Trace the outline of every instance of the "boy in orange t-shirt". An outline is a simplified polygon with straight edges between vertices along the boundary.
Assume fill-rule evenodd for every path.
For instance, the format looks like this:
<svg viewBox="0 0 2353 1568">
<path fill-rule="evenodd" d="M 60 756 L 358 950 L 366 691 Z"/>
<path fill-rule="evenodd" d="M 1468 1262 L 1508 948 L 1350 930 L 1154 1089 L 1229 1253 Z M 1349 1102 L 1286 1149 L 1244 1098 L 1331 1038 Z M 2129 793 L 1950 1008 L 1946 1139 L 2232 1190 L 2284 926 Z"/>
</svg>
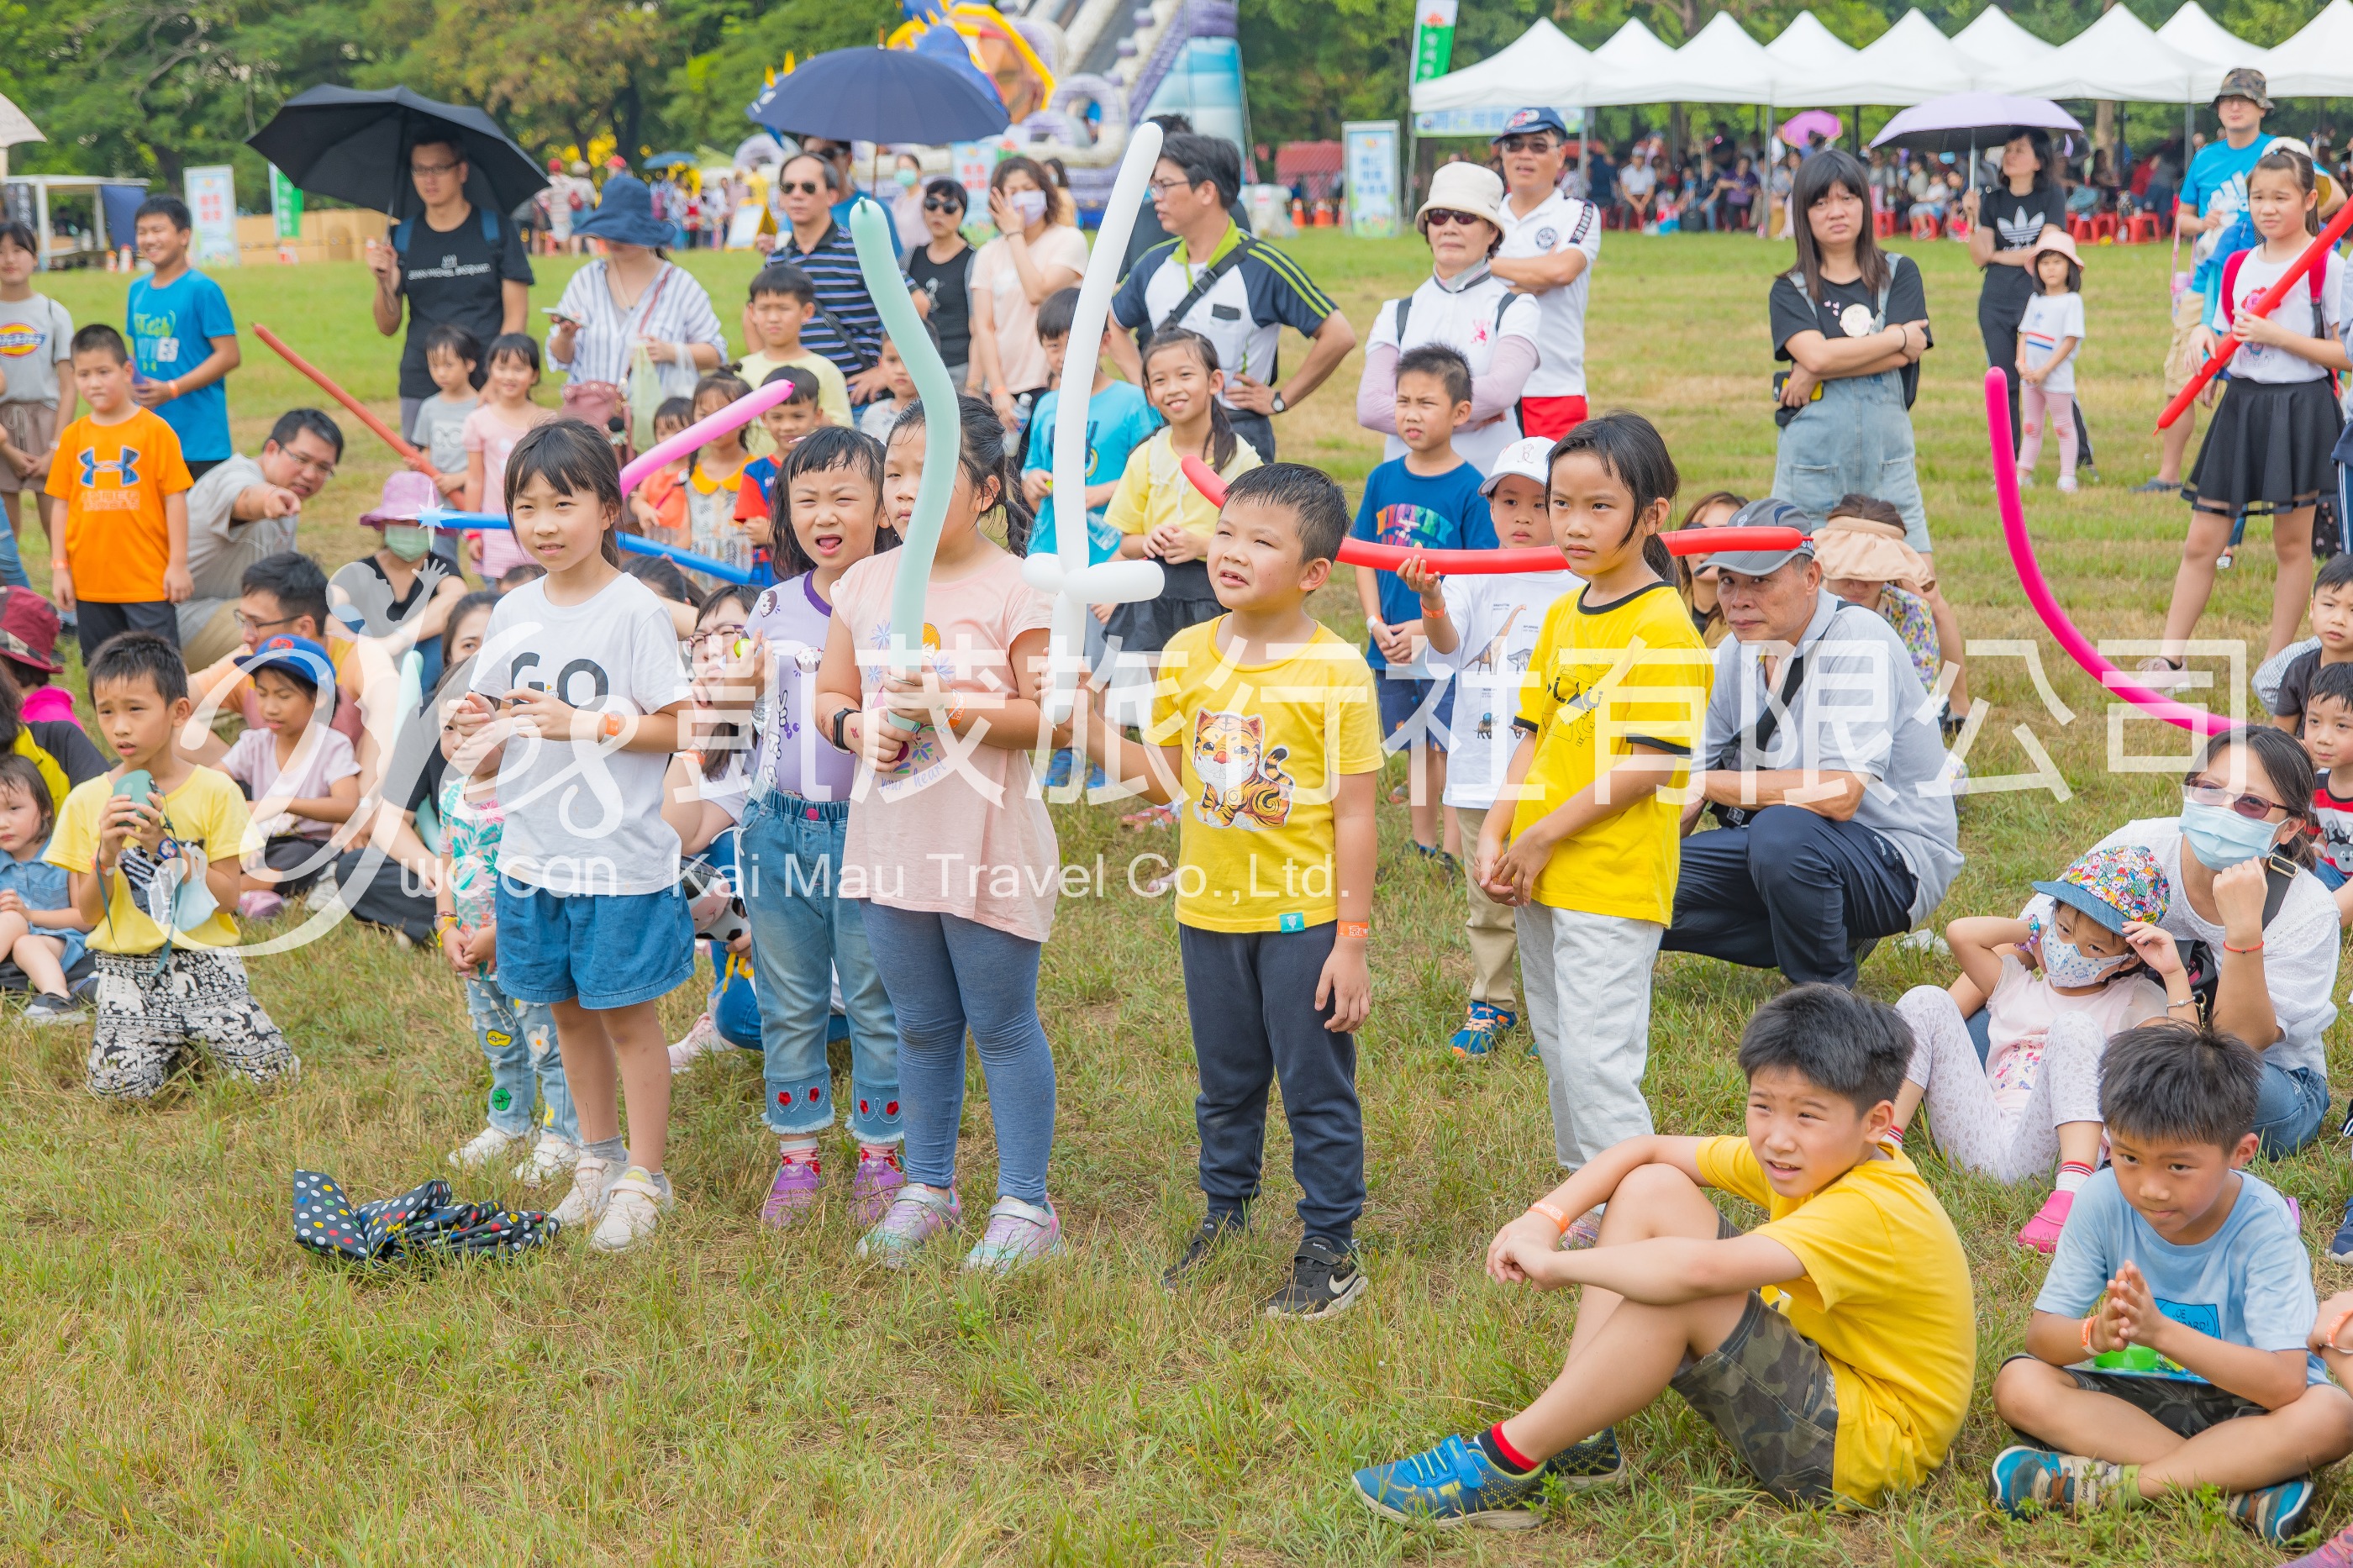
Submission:
<svg viewBox="0 0 2353 1568">
<path fill-rule="evenodd" d="M 148 631 L 179 646 L 175 605 L 193 592 L 188 566 L 186 493 L 193 482 L 175 432 L 160 417 L 133 401 L 130 350 L 111 325 L 93 323 L 79 329 L 71 342 L 74 383 L 91 412 L 60 432 L 45 491 L 66 504 L 66 521 L 52 559 L 52 596 L 63 611 L 79 611 L 78 633 L 85 665 L 100 644 L 127 630 Z"/>
</svg>

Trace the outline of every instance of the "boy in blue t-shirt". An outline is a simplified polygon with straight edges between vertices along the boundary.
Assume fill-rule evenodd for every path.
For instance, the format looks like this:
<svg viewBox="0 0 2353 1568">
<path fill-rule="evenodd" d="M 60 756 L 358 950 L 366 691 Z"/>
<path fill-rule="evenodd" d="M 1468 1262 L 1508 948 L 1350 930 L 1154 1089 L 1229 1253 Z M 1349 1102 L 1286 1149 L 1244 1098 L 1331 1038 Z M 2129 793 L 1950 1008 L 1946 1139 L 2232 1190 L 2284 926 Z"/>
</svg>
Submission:
<svg viewBox="0 0 2353 1568">
<path fill-rule="evenodd" d="M 1381 464 L 1369 473 L 1352 535 L 1358 539 L 1416 549 L 1494 549 L 1497 543 L 1479 468 L 1455 453 L 1451 437 L 1471 413 L 1472 376 L 1466 359 L 1452 348 L 1431 343 L 1405 353 L 1397 363 L 1395 405 L 1398 435 L 1409 449 L 1404 456 Z M 1451 811 L 1441 807 L 1452 693 L 1426 670 L 1419 595 L 1395 572 L 1358 565 L 1355 571 L 1368 630 L 1367 660 L 1375 673 L 1387 751 L 1412 748 L 1411 830 L 1417 849 L 1452 871 L 1460 839 Z"/>
<path fill-rule="evenodd" d="M 1122 534 L 1105 521 L 1105 511 L 1133 450 L 1148 439 L 1163 421 L 1140 388 L 1110 376 L 1102 364 L 1114 326 L 1107 314 L 1103 342 L 1095 356 L 1088 417 L 1086 510 L 1090 563 L 1100 563 L 1117 555 Z M 1056 508 L 1051 488 L 1053 442 L 1060 386 L 1068 367 L 1069 338 L 1079 291 L 1075 287 L 1057 291 L 1039 307 L 1037 332 L 1047 357 L 1056 368 L 1056 385 L 1040 395 L 1032 412 L 1022 473 L 1023 489 L 1037 515 L 1028 552 L 1052 553 L 1056 549 Z M 1101 642 L 1100 631 L 1090 631 L 1090 651 Z M 1109 613 L 1107 606 L 1098 606 L 1099 620 Z"/>
<path fill-rule="evenodd" d="M 233 455 L 224 378 L 242 363 L 234 318 L 220 285 L 187 264 L 193 222 L 187 206 L 174 196 L 148 197 L 137 209 L 134 232 L 138 251 L 153 268 L 152 275 L 132 281 L 128 294 L 127 322 L 135 374 L 133 398 L 163 418 L 179 437 L 183 458 L 195 478 Z"/>
<path fill-rule="evenodd" d="M 2233 1516 L 2275 1543 L 2306 1529 L 2314 1489 L 2311 1472 L 2353 1451 L 2353 1401 L 2306 1347 L 2317 1313 L 2310 1268 L 2288 1201 L 2243 1168 L 2258 1151 L 2253 1127 L 2263 1066 L 2256 1051 L 2234 1037 L 2168 1020 L 2114 1036 L 2103 1058 L 2100 1103 L 2113 1163 L 2078 1192 L 2027 1330 L 2026 1352 L 2005 1363 L 1994 1384 L 1995 1410 L 2031 1443 L 2005 1449 L 1992 1464 L 1992 1498 L 2006 1512 L 2087 1511 L 2215 1485 Z"/>
</svg>

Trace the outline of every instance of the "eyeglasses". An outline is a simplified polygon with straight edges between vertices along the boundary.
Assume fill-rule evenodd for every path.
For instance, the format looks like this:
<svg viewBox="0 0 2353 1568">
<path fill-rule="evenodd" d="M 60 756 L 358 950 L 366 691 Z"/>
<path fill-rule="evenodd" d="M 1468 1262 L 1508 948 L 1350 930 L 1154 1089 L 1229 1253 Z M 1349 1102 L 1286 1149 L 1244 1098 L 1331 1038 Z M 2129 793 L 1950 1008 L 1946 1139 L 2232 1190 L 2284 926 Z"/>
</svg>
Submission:
<svg viewBox="0 0 2353 1568">
<path fill-rule="evenodd" d="M 963 204 L 938 197 L 931 197 L 923 200 L 922 204 L 923 209 L 929 212 L 952 212 L 963 210 Z"/>
<path fill-rule="evenodd" d="M 780 181 L 778 188 L 780 192 L 786 195 L 793 194 L 816 195 L 824 187 L 821 183 L 810 181 Z"/>
<path fill-rule="evenodd" d="M 1177 181 L 1155 181 L 1147 183 L 1146 191 L 1155 199 L 1178 191 L 1189 191 L 1192 187 L 1188 182 Z"/>
<path fill-rule="evenodd" d="M 1431 228 L 1451 226 L 1467 228 L 1476 224 L 1484 224 L 1487 220 L 1481 216 L 1451 209 L 1431 209 L 1424 215 L 1427 226 Z"/>
<path fill-rule="evenodd" d="M 307 457 L 298 452 L 281 447 L 280 454 L 302 472 L 315 474 L 323 481 L 332 479 L 336 471 L 335 463 L 332 459 L 320 459 Z"/>
<path fill-rule="evenodd" d="M 1555 143 L 1549 132 L 1540 132 L 1532 134 L 1505 136 L 1496 143 L 1502 153 L 1510 153 L 1527 152 L 1545 153 L 1553 149 Z"/>
<path fill-rule="evenodd" d="M 240 610 L 236 613 L 236 619 L 242 631 L 248 634 L 262 634 L 274 627 L 290 626 L 298 617 L 283 617 L 272 620 L 257 620 Z"/>
<path fill-rule="evenodd" d="M 2223 806 L 2249 820 L 2261 821 L 2269 819 L 2274 813 L 2286 813 L 2287 807 L 2256 795 L 2234 795 L 2227 787 L 2201 783 L 2194 783 L 2185 786 L 2184 798 L 2190 804 L 2211 806 Z"/>
<path fill-rule="evenodd" d="M 452 174 L 462 165 L 459 162 L 449 162 L 438 163 L 411 163 L 412 175 L 422 177 L 437 177 Z"/>
</svg>

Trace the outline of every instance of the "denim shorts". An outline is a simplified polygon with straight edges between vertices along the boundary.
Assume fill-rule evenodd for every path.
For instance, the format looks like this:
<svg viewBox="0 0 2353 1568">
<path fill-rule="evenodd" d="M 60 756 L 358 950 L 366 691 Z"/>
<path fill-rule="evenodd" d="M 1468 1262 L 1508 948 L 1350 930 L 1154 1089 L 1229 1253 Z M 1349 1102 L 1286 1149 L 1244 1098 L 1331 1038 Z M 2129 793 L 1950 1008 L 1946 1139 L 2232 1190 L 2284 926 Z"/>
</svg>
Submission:
<svg viewBox="0 0 2353 1568">
<path fill-rule="evenodd" d="M 613 1009 L 658 999 L 692 978 L 695 936 L 686 900 L 677 887 L 644 894 L 564 896 L 500 879 L 497 883 L 498 978 L 502 990 L 521 1002 L 552 1004 L 575 1000 L 589 1009 Z"/>
<path fill-rule="evenodd" d="M 1394 678 L 1385 667 L 1375 670 L 1377 700 L 1383 738 L 1388 741 L 1411 723 L 1439 686 L 1438 679 Z M 1419 721 L 1419 737 L 1430 750 L 1450 751 L 1454 685 L 1450 679 L 1435 704 Z M 1409 735 L 1403 744 L 1410 745 L 1416 736 Z"/>
</svg>

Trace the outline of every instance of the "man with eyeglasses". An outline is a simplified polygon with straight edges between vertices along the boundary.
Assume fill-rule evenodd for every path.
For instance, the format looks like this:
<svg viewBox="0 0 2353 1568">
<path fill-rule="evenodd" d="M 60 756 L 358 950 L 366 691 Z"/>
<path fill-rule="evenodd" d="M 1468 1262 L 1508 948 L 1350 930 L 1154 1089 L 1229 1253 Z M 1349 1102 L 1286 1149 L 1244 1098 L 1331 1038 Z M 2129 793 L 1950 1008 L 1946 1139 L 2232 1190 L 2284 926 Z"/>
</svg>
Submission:
<svg viewBox="0 0 2353 1568">
<path fill-rule="evenodd" d="M 1277 456 L 1272 418 L 1305 398 L 1327 378 L 1357 341 L 1346 319 L 1296 262 L 1271 246 L 1243 233 L 1229 210 L 1240 194 L 1240 164 L 1238 148 L 1222 139 L 1188 132 L 1167 136 L 1148 187 L 1158 220 L 1172 237 L 1138 258 L 1111 305 L 1115 321 L 1136 335 L 1113 334 L 1110 341 L 1114 360 L 1129 381 L 1142 386 L 1141 346 L 1155 333 L 1177 326 L 1200 333 L 1215 345 L 1226 383 L 1220 396 L 1235 431 L 1267 462 Z M 1281 331 L 1287 324 L 1310 340 L 1307 355 L 1290 377 L 1282 378 L 1277 359 Z"/>
<path fill-rule="evenodd" d="M 438 391 L 427 364 L 426 339 L 437 325 L 462 326 L 485 346 L 499 335 L 525 329 L 533 276 L 519 229 L 501 214 L 475 207 L 464 194 L 470 168 L 460 148 L 448 141 L 415 142 L 406 155 L 417 208 L 395 225 L 388 242 L 369 241 L 364 260 L 376 279 L 371 308 L 377 331 L 387 338 L 401 331 L 405 300 L 408 321 L 399 368 L 400 429 L 405 438 L 414 440 L 417 409 Z"/>
<path fill-rule="evenodd" d="M 1600 207 L 1560 190 L 1568 145 L 1566 123 L 1553 108 L 1532 107 L 1514 110 L 1494 140 L 1507 192 L 1498 218 L 1504 238 L 1489 268 L 1519 293 L 1535 297 L 1538 309 L 1538 363 L 1525 384 L 1519 405 L 1524 433 L 1556 440 L 1587 417 L 1584 352 L 1589 273 L 1600 248 L 1603 216 Z"/>
<path fill-rule="evenodd" d="M 280 416 L 258 459 L 236 454 L 202 477 L 188 493 L 188 566 L 194 589 L 189 599 L 176 605 L 183 654 L 191 668 L 203 669 L 245 646 L 236 614 L 247 569 L 260 559 L 294 550 L 301 505 L 332 479 L 343 450 L 343 434 L 332 419 L 315 408 L 296 408 Z"/>
<path fill-rule="evenodd" d="M 788 227 L 782 236 L 759 236 L 754 247 L 799 268 L 808 276 L 816 294 L 817 316 L 803 327 L 801 342 L 839 367 L 847 381 L 853 405 L 888 394 L 887 376 L 879 364 L 882 331 L 880 312 L 868 290 L 844 217 L 848 204 L 834 202 L 848 184 L 831 161 L 806 150 L 786 161 L 780 172 L 776 187 Z M 759 343 L 747 305 L 743 321 L 746 342 Z"/>
<path fill-rule="evenodd" d="M 1813 519 L 1788 502 L 1767 497 L 1740 509 L 1730 527 L 1792 527 L 1802 538 L 1794 548 L 1719 552 L 1693 561 L 1716 569 L 1718 600 L 1732 635 L 1717 647 L 1709 701 L 1691 780 L 1672 921 L 1661 950 L 1699 952 L 1740 965 L 1779 969 L 1791 983 L 1854 986 L 1861 961 L 1876 941 L 1914 928 L 1936 909 L 1963 862 L 1940 732 L 1908 651 L 1885 619 L 1828 594 L 1813 548 Z M 1715 831 L 1691 833 L 1704 808 L 1719 818 Z"/>
</svg>

